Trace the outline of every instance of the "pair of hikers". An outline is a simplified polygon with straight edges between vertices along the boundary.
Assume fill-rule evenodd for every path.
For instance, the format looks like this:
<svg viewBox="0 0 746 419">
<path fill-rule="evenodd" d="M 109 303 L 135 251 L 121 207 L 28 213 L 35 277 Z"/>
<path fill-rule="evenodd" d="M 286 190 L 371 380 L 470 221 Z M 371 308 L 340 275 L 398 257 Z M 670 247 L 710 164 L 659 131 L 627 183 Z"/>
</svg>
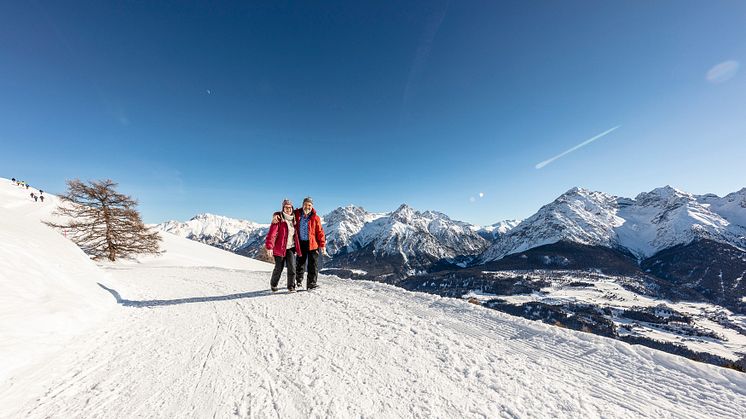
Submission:
<svg viewBox="0 0 746 419">
<path fill-rule="evenodd" d="M 302 207 L 296 209 L 288 198 L 282 201 L 282 211 L 274 213 L 272 222 L 265 243 L 265 247 L 269 256 L 273 257 L 275 264 L 270 283 L 272 292 L 277 292 L 279 281 L 283 268 L 287 267 L 287 290 L 292 292 L 301 287 L 306 266 L 308 263 L 307 289 L 311 290 L 318 287 L 318 262 L 319 252 L 326 255 L 325 244 L 325 237 L 320 218 L 313 207 L 313 201 L 311 197 L 306 197 L 303 201 Z"/>
</svg>

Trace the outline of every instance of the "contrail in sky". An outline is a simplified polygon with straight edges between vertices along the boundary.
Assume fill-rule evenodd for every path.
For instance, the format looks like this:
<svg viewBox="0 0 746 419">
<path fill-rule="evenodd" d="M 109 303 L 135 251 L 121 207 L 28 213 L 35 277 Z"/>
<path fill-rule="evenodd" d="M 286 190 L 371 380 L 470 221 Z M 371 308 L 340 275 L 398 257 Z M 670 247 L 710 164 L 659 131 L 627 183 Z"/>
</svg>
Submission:
<svg viewBox="0 0 746 419">
<path fill-rule="evenodd" d="M 574 151 L 589 144 L 594 141 L 607 135 L 612 132 L 621 127 L 621 125 L 618 125 L 583 142 L 551 158 L 536 164 L 535 168 L 540 169 L 551 163 L 556 160 Z"/>
</svg>

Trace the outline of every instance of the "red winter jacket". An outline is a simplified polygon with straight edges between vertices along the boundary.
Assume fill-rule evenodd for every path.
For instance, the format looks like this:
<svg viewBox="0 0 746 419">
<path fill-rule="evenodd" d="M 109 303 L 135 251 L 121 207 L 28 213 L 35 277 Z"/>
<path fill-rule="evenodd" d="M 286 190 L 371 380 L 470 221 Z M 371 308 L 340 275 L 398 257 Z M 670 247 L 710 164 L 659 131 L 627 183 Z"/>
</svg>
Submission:
<svg viewBox="0 0 746 419">
<path fill-rule="evenodd" d="M 312 209 L 310 214 L 309 223 L 309 252 L 320 248 L 324 248 L 326 243 L 325 236 L 320 218 L 317 214 L 315 209 Z M 299 239 L 299 229 L 300 220 L 303 214 L 302 207 L 294 210 L 295 221 L 294 226 L 296 230 L 296 234 Z M 274 215 L 280 218 L 282 213 L 277 211 Z"/>
<path fill-rule="evenodd" d="M 320 217 L 316 214 L 316 210 L 312 209 L 310 214 L 308 223 L 309 231 L 309 249 L 310 251 L 325 247 L 325 234 L 322 226 Z M 295 209 L 295 223 L 297 231 L 299 231 L 300 220 L 303 215 L 302 209 Z"/>
<path fill-rule="evenodd" d="M 265 243 L 266 249 L 272 250 L 274 256 L 285 257 L 288 237 L 288 228 L 287 224 L 283 219 L 280 222 L 271 224 Z M 295 248 L 297 256 L 301 256 L 301 251 L 298 230 L 296 227 L 294 235 Z M 296 219 L 296 226 L 297 224 L 297 217 Z"/>
</svg>

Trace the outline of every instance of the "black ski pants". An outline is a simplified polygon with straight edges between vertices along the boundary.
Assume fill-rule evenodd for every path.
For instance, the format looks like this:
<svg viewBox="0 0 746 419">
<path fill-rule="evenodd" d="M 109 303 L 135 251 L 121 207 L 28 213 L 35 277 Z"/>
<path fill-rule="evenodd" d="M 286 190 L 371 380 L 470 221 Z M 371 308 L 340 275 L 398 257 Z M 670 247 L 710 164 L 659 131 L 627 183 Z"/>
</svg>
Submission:
<svg viewBox="0 0 746 419">
<path fill-rule="evenodd" d="M 280 277 L 284 267 L 287 267 L 287 289 L 295 289 L 295 280 L 296 276 L 295 265 L 295 248 L 286 249 L 286 253 L 284 257 L 274 256 L 275 266 L 271 278 L 271 287 L 275 289 L 278 285 Z"/>
<path fill-rule="evenodd" d="M 303 278 L 307 262 L 307 270 L 308 274 L 307 279 L 307 287 L 311 288 L 317 286 L 318 268 L 319 249 L 309 250 L 309 241 L 305 241 L 301 240 L 300 243 L 301 251 L 301 255 L 297 257 L 296 269 L 298 286 L 302 285 Z"/>
</svg>

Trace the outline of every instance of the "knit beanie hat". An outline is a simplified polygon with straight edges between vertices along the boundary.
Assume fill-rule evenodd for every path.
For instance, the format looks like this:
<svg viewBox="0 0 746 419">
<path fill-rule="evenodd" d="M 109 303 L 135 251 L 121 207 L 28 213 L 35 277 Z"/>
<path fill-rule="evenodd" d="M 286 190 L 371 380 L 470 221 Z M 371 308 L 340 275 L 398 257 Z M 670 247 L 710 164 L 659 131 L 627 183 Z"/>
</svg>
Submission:
<svg viewBox="0 0 746 419">
<path fill-rule="evenodd" d="M 287 205 L 289 205 L 294 208 L 292 201 L 286 198 L 286 199 L 283 200 L 282 204 L 282 208 L 284 211 L 284 207 Z"/>
<path fill-rule="evenodd" d="M 310 196 L 305 198 L 304 197 L 303 204 L 305 204 L 307 202 L 311 203 L 312 204 L 313 204 L 313 200 Z"/>
</svg>

